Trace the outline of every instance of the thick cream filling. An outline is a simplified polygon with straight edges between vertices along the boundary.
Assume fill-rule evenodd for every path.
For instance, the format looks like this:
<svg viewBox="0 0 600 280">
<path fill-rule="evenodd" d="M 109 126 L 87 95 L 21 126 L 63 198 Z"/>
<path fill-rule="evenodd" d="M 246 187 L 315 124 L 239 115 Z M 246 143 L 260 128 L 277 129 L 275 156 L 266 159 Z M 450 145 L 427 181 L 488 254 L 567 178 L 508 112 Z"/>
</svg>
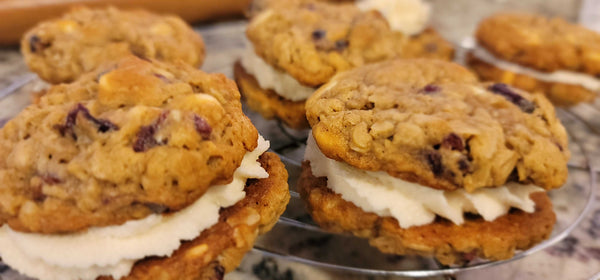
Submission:
<svg viewBox="0 0 600 280">
<path fill-rule="evenodd" d="M 414 35 L 422 32 L 427 24 L 431 10 L 431 5 L 421 0 L 359 0 L 356 4 L 362 11 L 373 10 L 377 10 L 384 16 L 390 25 L 391 29 L 401 32 L 408 35 Z"/>
<path fill-rule="evenodd" d="M 542 81 L 579 85 L 591 91 L 596 91 L 600 90 L 600 80 L 591 75 L 581 73 L 572 71 L 566 71 L 562 70 L 551 72 L 543 72 L 498 58 L 480 46 L 476 45 L 472 52 L 474 56 L 501 69 L 515 73 L 529 76 Z"/>
<path fill-rule="evenodd" d="M 240 166 L 235 170 L 233 181 L 227 185 L 213 186 L 193 204 L 171 215 L 152 215 L 140 220 L 129 221 L 122 225 L 88 229 L 86 232 L 60 235 L 49 235 L 15 232 L 7 225 L 0 227 L 0 254 L 4 262 L 13 268 L 26 275 L 44 280 L 75 280 L 94 279 L 101 275 L 109 275 L 117 279 L 129 274 L 134 262 L 147 256 L 168 256 L 180 246 L 182 240 L 191 240 L 197 237 L 200 233 L 218 222 L 220 208 L 232 206 L 245 197 L 244 189 L 247 178 L 267 178 L 268 174 L 257 160 L 269 147 L 269 143 L 259 136 L 257 149 L 245 155 Z"/>
<path fill-rule="evenodd" d="M 292 101 L 298 101 L 305 100 L 312 95 L 315 89 L 301 84 L 292 76 L 275 68 L 268 64 L 260 57 L 256 54 L 252 47 L 248 45 L 247 49 L 241 59 L 241 65 L 244 67 L 245 71 L 254 76 L 261 88 L 274 90 L 276 93 L 285 98 Z"/>
<path fill-rule="evenodd" d="M 464 223 L 464 213 L 468 212 L 481 215 L 486 221 L 491 221 L 507 213 L 512 206 L 531 214 L 535 209 L 535 203 L 530 197 L 530 193 L 545 191 L 541 188 L 533 185 L 523 185 L 515 183 L 509 183 L 503 187 L 479 189 L 470 194 L 462 189 L 451 191 L 438 190 L 413 183 L 391 176 L 384 172 L 377 172 L 361 170 L 344 163 L 327 158 L 319 149 L 311 135 L 309 135 L 304 159 L 310 161 L 311 169 L 314 176 L 319 177 L 327 177 L 327 187 L 341 195 L 344 200 L 349 201 L 367 212 L 372 212 L 380 216 L 390 216 L 396 219 L 402 228 L 407 228 L 432 223 L 437 215 L 446 218 L 458 225 Z"/>
</svg>

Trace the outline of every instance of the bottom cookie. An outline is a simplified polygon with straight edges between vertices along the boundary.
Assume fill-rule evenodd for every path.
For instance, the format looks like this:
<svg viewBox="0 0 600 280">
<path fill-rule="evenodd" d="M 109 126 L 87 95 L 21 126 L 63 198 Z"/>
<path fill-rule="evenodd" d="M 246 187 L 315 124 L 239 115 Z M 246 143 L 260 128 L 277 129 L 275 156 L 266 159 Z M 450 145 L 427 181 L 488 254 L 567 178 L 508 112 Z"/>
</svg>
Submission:
<svg viewBox="0 0 600 280">
<path fill-rule="evenodd" d="M 392 254 L 433 256 L 446 265 L 466 263 L 477 256 L 491 260 L 499 260 L 511 258 L 516 250 L 526 250 L 550 236 L 556 220 L 550 199 L 542 192 L 534 193 L 531 197 L 536 203 L 535 213 L 528 213 L 518 210 L 512 210 L 507 214 L 489 223 L 478 216 L 466 216 L 463 225 L 456 225 L 446 219 L 438 218 L 432 224 L 401 229 L 396 219 L 389 217 L 381 217 L 373 213 L 366 212 L 354 204 L 347 201 L 327 187 L 327 178 L 313 176 L 309 162 L 303 162 L 302 172 L 298 185 L 299 191 L 313 219 L 323 228 L 329 231 L 339 233 L 350 233 L 356 236 L 369 239 L 369 243 L 383 252 Z"/>
<path fill-rule="evenodd" d="M 281 120 L 291 128 L 300 129 L 309 127 L 306 117 L 305 105 L 305 101 L 291 101 L 284 98 L 279 95 L 274 91 L 261 88 L 258 83 L 255 77 L 245 71 L 240 62 L 236 62 L 234 66 L 234 76 L 243 97 L 248 105 L 251 109 L 260 113 L 265 119 L 272 119 L 276 118 Z"/>
<path fill-rule="evenodd" d="M 184 243 L 169 257 L 155 257 L 147 258 L 137 262 L 132 269 L 129 275 L 120 279 L 162 279 L 166 280 L 175 279 L 179 280 L 188 279 L 204 279 L 209 280 L 223 279 L 224 274 L 234 269 L 238 266 L 246 252 L 251 249 L 257 236 L 271 229 L 285 209 L 290 197 L 287 182 L 287 171 L 277 155 L 267 152 L 260 157 L 259 161 L 269 174 L 267 179 L 248 179 L 245 189 L 246 194 L 245 198 L 232 206 L 221 210 L 219 222 L 203 232 L 200 236 L 193 240 Z M 113 279 L 111 277 L 98 277 L 99 280 Z"/>
<path fill-rule="evenodd" d="M 480 59 L 469 53 L 467 56 L 467 64 L 482 80 L 499 82 L 511 85 L 530 92 L 542 92 L 550 99 L 553 104 L 561 106 L 572 106 L 582 102 L 591 102 L 596 98 L 597 94 L 581 86 L 572 84 L 548 82 L 542 81 L 526 75 L 515 73 L 501 69 Z"/>
</svg>

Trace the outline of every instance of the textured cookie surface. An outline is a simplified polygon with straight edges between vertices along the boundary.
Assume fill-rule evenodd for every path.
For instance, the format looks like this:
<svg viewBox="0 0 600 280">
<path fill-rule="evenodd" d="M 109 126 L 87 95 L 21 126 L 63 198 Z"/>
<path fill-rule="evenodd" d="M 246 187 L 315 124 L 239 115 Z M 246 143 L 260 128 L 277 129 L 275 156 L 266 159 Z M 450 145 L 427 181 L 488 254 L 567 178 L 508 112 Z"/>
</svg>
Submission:
<svg viewBox="0 0 600 280">
<path fill-rule="evenodd" d="M 362 12 L 352 4 L 335 4 L 316 2 L 270 9 L 253 18 L 249 25 L 246 33 L 258 55 L 271 65 L 289 74 L 303 84 L 309 86 L 318 86 L 326 82 L 338 72 L 362 65 L 397 57 L 407 57 L 424 56 L 445 59 L 451 59 L 453 52 L 451 45 L 445 41 L 433 30 L 428 30 L 424 36 L 413 38 L 391 30 L 385 18 L 377 11 Z"/>
<path fill-rule="evenodd" d="M 582 72 L 592 75 L 600 75 L 600 34 L 578 25 L 572 24 L 560 18 L 549 19 L 539 15 L 520 13 L 499 13 L 482 20 L 476 32 L 476 38 L 480 44 L 500 58 L 544 71 L 567 70 Z"/>
<path fill-rule="evenodd" d="M 251 109 L 260 113 L 264 118 L 268 119 L 277 118 L 281 120 L 290 127 L 295 129 L 308 128 L 308 123 L 305 114 L 305 101 L 291 101 L 282 97 L 272 90 L 263 89 L 259 85 L 255 77 L 245 71 L 239 62 L 234 65 L 234 71 L 235 79 L 246 102 Z"/>
<path fill-rule="evenodd" d="M 177 17 L 171 16 L 161 16 L 143 11 L 121 11 L 111 7 L 102 9 L 77 8 L 58 19 L 41 23 L 28 32 L 23 38 L 21 48 L 26 61 L 31 70 L 39 74 L 41 78 L 52 83 L 69 82 L 74 80 L 83 73 L 91 70 L 103 63 L 132 54 L 146 58 L 172 62 L 180 60 L 194 66 L 200 66 L 204 59 L 204 45 L 201 37 L 192 30 L 190 26 Z"/>
<path fill-rule="evenodd" d="M 234 82 L 219 74 L 207 74 L 184 63 L 171 64 L 147 61 L 131 56 L 84 75 L 75 83 L 54 86 L 35 104 L 28 107 L 0 130 L 0 153 L 5 155 L 0 161 L 0 223 L 8 223 L 14 230 L 50 233 L 76 231 L 87 227 L 120 224 L 130 219 L 142 218 L 152 213 L 172 212 L 191 204 L 211 186 L 230 182 L 245 153 L 255 148 L 258 134 L 248 118 L 242 114 L 239 92 Z"/>
<path fill-rule="evenodd" d="M 467 262 L 478 256 L 491 260 L 507 259 L 513 256 L 515 250 L 522 250 L 527 249 L 547 238 L 551 233 L 556 219 L 553 211 L 551 202 L 546 194 L 542 192 L 532 194 L 531 198 L 536 202 L 535 212 L 529 214 L 519 210 L 513 210 L 506 215 L 502 216 L 491 222 L 487 222 L 480 217 L 474 216 L 466 219 L 464 225 L 456 225 L 447 220 L 439 218 L 431 224 L 406 228 L 401 228 L 396 219 L 389 217 L 381 217 L 373 213 L 366 212 L 352 203 L 344 200 L 341 196 L 327 188 L 327 179 L 323 177 L 317 178 L 312 175 L 309 162 L 304 162 L 301 178 L 298 185 L 301 195 L 307 204 L 309 213 L 320 226 L 330 231 L 351 233 L 357 236 L 369 239 L 370 244 L 378 248 L 385 253 L 405 255 L 410 254 L 416 254 L 435 257 L 442 263 L 447 265 Z"/>
<path fill-rule="evenodd" d="M 369 65 L 340 74 L 319 89 L 306 103 L 307 117 L 319 148 L 327 157 L 344 162 L 363 170 L 384 171 L 396 177 L 430 187 L 449 190 L 460 188 L 470 191 L 483 187 L 496 187 L 511 181 L 534 184 L 547 189 L 560 187 L 567 178 L 567 161 L 570 155 L 567 146 L 567 138 L 565 130 L 555 115 L 554 108 L 543 95 L 534 95 L 511 88 L 503 84 L 479 84 L 470 72 L 458 65 L 440 60 L 417 59 L 413 60 L 398 60 Z"/>
<path fill-rule="evenodd" d="M 236 268 L 247 251 L 251 249 L 257 236 L 271 229 L 285 209 L 290 197 L 287 182 L 287 172 L 283 164 L 274 153 L 265 153 L 260 159 L 261 164 L 269 174 L 269 178 L 256 180 L 249 180 L 245 188 L 246 197 L 234 205 L 221 211 L 219 222 L 203 232 L 200 236 L 191 241 L 185 243 L 168 258 L 148 258 L 138 262 L 134 266 L 129 276 L 122 278 L 124 280 L 158 279 L 173 280 L 201 279 L 206 280 L 214 280 L 223 279 L 223 274 Z M 112 279 L 102 277 L 98 279 Z"/>
<path fill-rule="evenodd" d="M 298 5 L 312 3 L 320 1 L 325 2 L 354 2 L 354 0 L 288 0 L 284 1 L 278 0 L 253 0 L 246 14 L 249 18 L 255 16 L 261 12 L 268 9 L 282 7 L 288 7 L 291 5 Z"/>
<path fill-rule="evenodd" d="M 530 92 L 539 92 L 546 95 L 553 104 L 561 106 L 571 106 L 583 102 L 591 102 L 597 95 L 596 93 L 587 89 L 580 85 L 542 81 L 528 75 L 516 73 L 499 68 L 480 59 L 471 54 L 467 56 L 468 66 L 475 71 L 480 78 L 485 81 L 495 81 L 511 85 Z"/>
</svg>

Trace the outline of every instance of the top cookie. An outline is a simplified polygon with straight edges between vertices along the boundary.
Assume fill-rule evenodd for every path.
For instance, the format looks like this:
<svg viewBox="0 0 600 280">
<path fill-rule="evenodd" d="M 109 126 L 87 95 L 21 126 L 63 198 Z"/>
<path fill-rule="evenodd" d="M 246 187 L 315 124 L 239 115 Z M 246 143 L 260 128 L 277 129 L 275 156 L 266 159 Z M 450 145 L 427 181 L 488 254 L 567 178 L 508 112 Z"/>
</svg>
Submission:
<svg viewBox="0 0 600 280">
<path fill-rule="evenodd" d="M 500 186 L 509 181 L 534 184 L 547 189 L 560 187 L 567 178 L 567 161 L 570 155 L 565 130 L 555 115 L 554 108 L 543 95 L 534 95 L 514 89 L 502 84 L 479 84 L 471 73 L 459 65 L 437 60 L 416 59 L 412 60 L 395 60 L 361 67 L 338 75 L 331 81 L 319 89 L 306 103 L 307 117 L 312 127 L 314 137 L 320 149 L 327 157 L 342 161 L 361 169 L 375 171 L 384 171 L 393 176 L 434 188 L 448 190 L 463 188 L 469 192 L 478 188 Z"/>
<path fill-rule="evenodd" d="M 194 202 L 211 186 L 230 182 L 244 155 L 256 147 L 258 133 L 248 118 L 242 113 L 239 93 L 235 84 L 220 74 L 207 74 L 183 63 L 170 64 L 144 60 L 131 56 L 84 75 L 76 83 L 53 86 L 37 103 L 28 107 L 0 130 L 0 153 L 5 155 L 0 161 L 0 224 L 8 223 L 14 230 L 49 233 L 71 232 L 89 227 L 120 224 L 128 220 L 142 218 L 150 214 L 177 211 Z"/>
<path fill-rule="evenodd" d="M 278 6 L 268 10 L 255 17 L 249 24 L 246 34 L 253 45 L 256 53 L 271 65 L 288 73 L 304 85 L 316 87 L 326 82 L 338 72 L 366 64 L 398 57 L 414 57 L 427 53 L 430 57 L 449 59 L 454 55 L 452 47 L 432 30 L 427 31 L 426 38 L 418 39 L 420 35 L 413 38 L 391 30 L 388 23 L 380 13 L 375 11 L 362 12 L 353 4 L 335 4 L 317 2 L 292 5 L 286 7 Z M 414 49 L 419 47 L 421 51 Z"/>
<path fill-rule="evenodd" d="M 202 64 L 205 55 L 204 44 L 199 34 L 195 33 L 190 26 L 177 17 L 173 16 L 161 16 L 145 11 L 123 11 L 110 7 L 101 9 L 77 8 L 58 19 L 41 23 L 26 33 L 21 41 L 21 50 L 30 69 L 35 72 L 43 79 L 51 83 L 57 83 L 74 81 L 81 74 L 91 70 L 105 62 L 121 58 L 131 54 L 146 58 L 172 62 L 180 60 L 194 66 L 198 66 Z"/>
<path fill-rule="evenodd" d="M 520 13 L 499 13 L 485 19 L 479 25 L 476 35 L 479 44 L 500 58 L 543 71 L 565 70 L 582 72 L 592 75 L 600 75 L 600 34 L 578 25 L 572 24 L 560 18 L 549 19 L 539 15 Z"/>
</svg>

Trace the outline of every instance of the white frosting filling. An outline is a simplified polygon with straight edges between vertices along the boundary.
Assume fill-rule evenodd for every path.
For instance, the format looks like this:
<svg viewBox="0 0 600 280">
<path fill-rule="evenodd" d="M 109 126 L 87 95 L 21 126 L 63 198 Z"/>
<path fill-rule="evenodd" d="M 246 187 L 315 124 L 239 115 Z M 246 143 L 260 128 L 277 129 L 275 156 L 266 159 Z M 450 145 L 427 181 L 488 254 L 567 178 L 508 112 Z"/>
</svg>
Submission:
<svg viewBox="0 0 600 280">
<path fill-rule="evenodd" d="M 392 29 L 408 35 L 414 35 L 423 31 L 428 21 L 431 10 L 431 6 L 427 3 L 421 0 L 359 0 L 356 5 L 363 11 L 372 10 L 377 10 L 386 18 Z"/>
<path fill-rule="evenodd" d="M 476 45 L 472 52 L 474 56 L 486 62 L 504 70 L 529 76 L 542 81 L 562 83 L 579 85 L 591 91 L 596 91 L 600 90 L 600 80 L 591 75 L 578 72 L 561 70 L 552 72 L 543 72 L 498 58 L 480 46 Z"/>
<path fill-rule="evenodd" d="M 129 221 L 122 225 L 97 228 L 91 228 L 85 232 L 59 235 L 32 234 L 13 231 L 7 224 L 0 228 L 0 254 L 4 262 L 21 273 L 43 280 L 77 280 L 94 279 L 101 275 L 110 275 L 117 280 L 129 273 L 135 261 L 148 256 L 168 256 L 180 246 L 182 240 L 191 240 L 197 237 L 200 233 L 218 222 L 220 208 L 232 206 L 245 197 L 244 189 L 247 178 L 267 178 L 268 174 L 256 159 L 269 148 L 269 143 L 259 136 L 257 149 L 245 155 L 240 166 L 235 170 L 233 181 L 229 184 L 210 187 L 206 193 L 191 205 L 171 215 L 152 215 L 140 220 Z"/>
<path fill-rule="evenodd" d="M 254 52 L 253 48 L 249 46 L 241 59 L 241 63 L 245 70 L 247 72 L 255 77 L 261 88 L 274 90 L 276 93 L 285 98 L 292 101 L 298 101 L 305 100 L 312 95 L 315 89 L 301 84 L 292 76 L 275 68 L 268 64 Z"/>
<path fill-rule="evenodd" d="M 506 214 L 512 206 L 531 214 L 535 209 L 535 203 L 530 197 L 530 193 L 545 191 L 541 188 L 533 185 L 524 185 L 512 183 L 496 188 L 485 188 L 469 193 L 461 189 L 453 191 L 446 191 L 434 189 L 400 179 L 381 171 L 377 172 L 361 170 L 342 162 L 327 158 L 319 149 L 313 137 L 309 135 L 304 159 L 310 161 L 311 169 L 314 176 L 319 177 L 327 177 L 327 187 L 341 195 L 344 200 L 351 202 L 365 211 L 374 213 L 380 216 L 390 216 L 396 219 L 402 228 L 428 224 L 434 221 L 436 215 L 446 218 L 459 226 L 464 222 L 464 213 L 468 212 L 481 215 L 486 221 L 492 221 L 498 217 Z"/>
</svg>

